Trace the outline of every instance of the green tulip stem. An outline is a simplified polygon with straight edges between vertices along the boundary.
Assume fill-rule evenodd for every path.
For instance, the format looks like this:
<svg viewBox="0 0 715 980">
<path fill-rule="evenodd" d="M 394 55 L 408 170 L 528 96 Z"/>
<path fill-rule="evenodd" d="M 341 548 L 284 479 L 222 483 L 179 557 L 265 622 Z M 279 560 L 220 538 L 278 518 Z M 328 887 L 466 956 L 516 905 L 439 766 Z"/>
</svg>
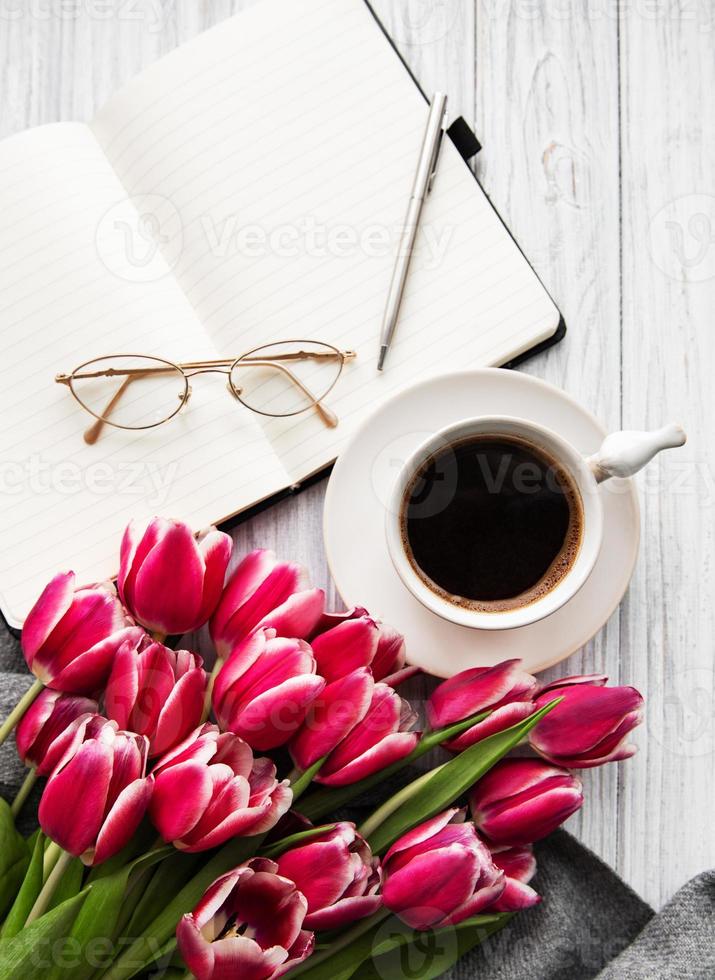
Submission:
<svg viewBox="0 0 715 980">
<path fill-rule="evenodd" d="M 389 909 L 382 907 L 373 915 L 359 921 L 351 928 L 331 942 L 327 948 L 310 956 L 302 963 L 289 972 L 291 979 L 302 973 L 312 969 L 352 943 L 357 939 L 372 929 L 391 914 Z"/>
<path fill-rule="evenodd" d="M 163 632 L 159 631 L 151 631 L 150 635 L 155 642 L 160 644 L 164 644 L 167 634 Z"/>
<path fill-rule="evenodd" d="M 35 680 L 33 684 L 21 698 L 18 702 L 13 710 L 0 727 L 0 745 L 4 744 L 3 743 L 21 720 L 28 709 L 44 688 L 44 684 L 39 680 Z"/>
<path fill-rule="evenodd" d="M 14 818 L 17 818 L 23 807 L 38 778 L 35 768 L 30 768 L 20 788 L 11 805 L 11 811 Z"/>
<path fill-rule="evenodd" d="M 215 663 L 208 680 L 204 701 L 204 707 L 201 722 L 203 725 L 209 718 L 212 707 L 212 694 L 216 678 L 222 667 L 224 662 L 223 658 L 217 657 Z"/>
<path fill-rule="evenodd" d="M 68 852 L 62 850 L 59 857 L 42 888 L 26 920 L 26 927 L 46 913 L 54 893 L 65 871 L 73 859 L 73 855 Z"/>
<path fill-rule="evenodd" d="M 194 974 L 189 970 L 186 971 L 186 972 L 181 975 L 180 980 L 193 980 L 194 976 Z"/>
<path fill-rule="evenodd" d="M 43 858 L 43 882 L 47 880 L 50 874 L 62 853 L 62 848 L 57 844 L 50 840 L 46 839 L 45 844 L 45 852 Z"/>
<path fill-rule="evenodd" d="M 403 805 L 444 767 L 446 763 L 427 772 L 410 783 L 391 797 L 369 817 L 365 821 L 359 829 L 359 833 L 366 839 L 390 816 Z"/>
</svg>

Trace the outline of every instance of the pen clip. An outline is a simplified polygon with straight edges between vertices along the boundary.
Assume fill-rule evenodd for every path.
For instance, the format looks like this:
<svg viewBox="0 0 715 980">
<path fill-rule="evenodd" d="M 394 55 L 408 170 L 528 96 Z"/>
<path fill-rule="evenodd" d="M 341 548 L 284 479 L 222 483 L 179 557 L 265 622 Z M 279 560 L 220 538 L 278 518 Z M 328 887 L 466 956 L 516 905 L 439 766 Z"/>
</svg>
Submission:
<svg viewBox="0 0 715 980">
<path fill-rule="evenodd" d="M 427 194 L 431 193 L 435 179 L 439 160 L 446 130 L 446 110 L 443 118 L 438 141 L 436 146 L 430 175 L 427 186 Z"/>
</svg>

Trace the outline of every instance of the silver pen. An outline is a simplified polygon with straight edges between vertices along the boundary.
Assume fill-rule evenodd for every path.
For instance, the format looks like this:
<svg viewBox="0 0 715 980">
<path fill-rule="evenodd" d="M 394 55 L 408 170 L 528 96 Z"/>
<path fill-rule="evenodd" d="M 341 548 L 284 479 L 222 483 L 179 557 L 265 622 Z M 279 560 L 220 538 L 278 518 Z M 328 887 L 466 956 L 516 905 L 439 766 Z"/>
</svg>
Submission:
<svg viewBox="0 0 715 980">
<path fill-rule="evenodd" d="M 380 337 L 380 348 L 377 369 L 381 372 L 396 328 L 410 264 L 414 249 L 424 202 L 431 189 L 435 174 L 444 132 L 447 103 L 447 95 L 437 92 L 433 97 L 421 148 L 418 164 L 413 183 L 406 216 L 400 239 L 396 262 L 388 294 Z"/>
</svg>

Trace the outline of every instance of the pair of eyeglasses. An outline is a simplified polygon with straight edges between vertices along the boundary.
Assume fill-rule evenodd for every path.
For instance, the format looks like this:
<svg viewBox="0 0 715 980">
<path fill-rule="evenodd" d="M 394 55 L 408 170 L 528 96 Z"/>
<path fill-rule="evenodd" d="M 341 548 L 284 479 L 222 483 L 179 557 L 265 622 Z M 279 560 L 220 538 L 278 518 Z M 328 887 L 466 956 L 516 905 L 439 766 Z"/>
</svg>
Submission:
<svg viewBox="0 0 715 980">
<path fill-rule="evenodd" d="M 188 404 L 192 391 L 189 379 L 206 372 L 227 375 L 227 388 L 231 396 L 253 412 L 270 417 L 288 417 L 314 410 L 326 426 L 332 428 L 338 425 L 338 417 L 323 401 L 336 385 L 346 362 L 357 355 L 352 351 L 343 351 L 322 342 L 297 340 L 281 342 L 256 348 L 236 358 L 176 363 L 154 356 L 115 354 L 94 359 L 80 365 L 69 374 L 56 374 L 55 382 L 68 386 L 76 401 L 97 420 L 84 434 L 85 443 L 95 444 L 105 424 L 121 429 L 142 430 L 162 425 L 177 415 Z"/>
</svg>

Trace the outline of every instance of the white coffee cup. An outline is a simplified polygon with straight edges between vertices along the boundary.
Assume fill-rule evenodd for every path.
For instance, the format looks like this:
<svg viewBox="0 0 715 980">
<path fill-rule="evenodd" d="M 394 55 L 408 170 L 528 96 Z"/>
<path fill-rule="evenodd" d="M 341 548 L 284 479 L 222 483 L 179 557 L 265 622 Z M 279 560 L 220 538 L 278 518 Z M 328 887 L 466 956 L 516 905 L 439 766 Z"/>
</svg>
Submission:
<svg viewBox="0 0 715 980">
<path fill-rule="evenodd" d="M 583 585 L 592 571 L 600 550 L 603 536 L 603 512 L 599 484 L 612 477 L 626 477 L 635 473 L 662 449 L 683 445 L 687 437 L 680 426 L 672 424 L 654 432 L 618 432 L 608 436 L 595 456 L 585 457 L 572 445 L 552 430 L 522 418 L 506 416 L 485 416 L 461 421 L 437 432 L 418 447 L 400 470 L 391 493 L 385 524 L 388 550 L 396 571 L 407 588 L 423 605 L 439 616 L 457 624 L 477 629 L 498 630 L 524 626 L 549 616 L 572 598 Z M 405 549 L 401 516 L 407 491 L 427 461 L 446 448 L 475 436 L 513 437 L 531 445 L 566 471 L 578 493 L 582 510 L 580 545 L 569 569 L 553 587 L 525 605 L 498 611 L 487 611 L 454 601 L 432 589 L 416 571 Z"/>
</svg>

